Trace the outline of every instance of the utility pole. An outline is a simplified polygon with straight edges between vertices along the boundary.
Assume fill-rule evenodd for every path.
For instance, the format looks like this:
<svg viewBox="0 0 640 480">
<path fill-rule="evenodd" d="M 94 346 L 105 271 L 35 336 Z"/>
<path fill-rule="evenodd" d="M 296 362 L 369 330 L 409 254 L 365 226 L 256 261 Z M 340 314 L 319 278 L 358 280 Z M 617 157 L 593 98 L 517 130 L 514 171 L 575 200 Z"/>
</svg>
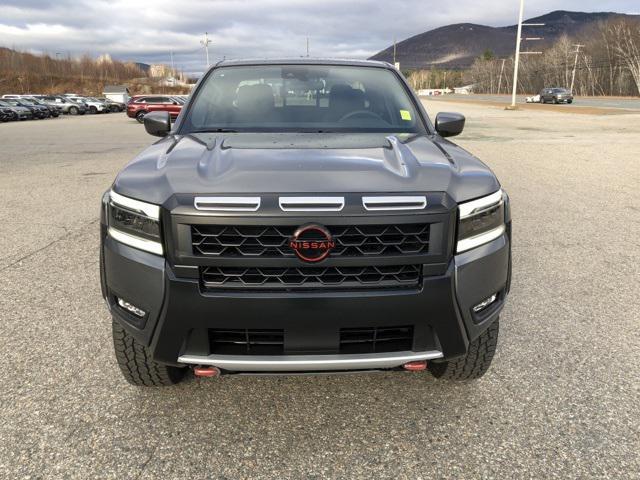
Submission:
<svg viewBox="0 0 640 480">
<path fill-rule="evenodd" d="M 199 42 L 204 46 L 206 53 L 206 59 L 207 69 L 210 65 L 209 56 L 209 51 L 208 47 L 212 42 L 208 37 L 208 32 L 205 32 L 204 39 Z"/>
<path fill-rule="evenodd" d="M 174 62 L 173 57 L 173 53 L 171 50 L 170 54 L 171 62 L 171 68 L 172 74 L 173 76 L 174 68 Z"/>
<path fill-rule="evenodd" d="M 540 54 L 543 52 L 537 52 L 529 51 L 521 52 L 520 49 L 522 40 L 541 40 L 541 37 L 534 37 L 522 38 L 522 26 L 544 26 L 544 23 L 532 24 L 523 24 L 524 6 L 524 0 L 520 0 L 519 18 L 517 32 L 515 57 L 514 66 L 514 75 L 512 93 L 512 100 L 511 105 L 506 108 L 512 110 L 516 110 L 516 100 L 517 86 L 519 63 L 520 54 Z"/>
<path fill-rule="evenodd" d="M 306 40 L 306 57 L 309 57 L 310 53 L 308 52 L 310 51 L 309 48 L 309 38 L 307 35 Z"/>
<path fill-rule="evenodd" d="M 500 73 L 498 86 L 497 91 L 498 94 L 500 94 L 501 84 L 502 77 L 504 69 L 505 61 L 506 59 L 503 58 L 502 61 Z"/>
<path fill-rule="evenodd" d="M 395 66 L 396 62 L 396 55 L 397 51 L 396 46 L 396 38 L 394 34 L 393 41 L 393 63 Z"/>
<path fill-rule="evenodd" d="M 520 0 L 520 5 L 518 26 L 517 30 L 516 47 L 515 59 L 514 68 L 514 76 L 512 92 L 512 96 L 511 109 L 516 109 L 516 100 L 517 84 L 519 63 L 520 51 L 521 37 L 523 16 L 524 10 L 524 0 Z"/>
<path fill-rule="evenodd" d="M 571 85 L 570 90 L 571 94 L 573 94 L 574 85 L 576 69 L 577 65 L 578 55 L 581 47 L 585 46 L 581 44 L 575 44 L 572 46 L 576 47 L 574 63 L 572 75 Z"/>
</svg>

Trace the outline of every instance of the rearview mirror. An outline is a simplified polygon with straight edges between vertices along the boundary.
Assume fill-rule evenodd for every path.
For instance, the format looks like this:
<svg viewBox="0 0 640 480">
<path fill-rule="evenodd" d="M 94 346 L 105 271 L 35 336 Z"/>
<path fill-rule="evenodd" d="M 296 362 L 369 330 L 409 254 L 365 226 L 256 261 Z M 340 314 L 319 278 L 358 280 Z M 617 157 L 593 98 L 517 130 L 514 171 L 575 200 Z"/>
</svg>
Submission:
<svg viewBox="0 0 640 480">
<path fill-rule="evenodd" d="M 170 116 L 169 112 L 164 111 L 148 112 L 144 117 L 144 126 L 147 132 L 151 135 L 161 137 L 167 136 L 171 129 Z"/>
<path fill-rule="evenodd" d="M 458 135 L 463 131 L 465 123 L 465 117 L 459 113 L 445 112 L 441 112 L 436 115 L 435 127 L 436 131 L 443 137 L 449 137 Z"/>
</svg>

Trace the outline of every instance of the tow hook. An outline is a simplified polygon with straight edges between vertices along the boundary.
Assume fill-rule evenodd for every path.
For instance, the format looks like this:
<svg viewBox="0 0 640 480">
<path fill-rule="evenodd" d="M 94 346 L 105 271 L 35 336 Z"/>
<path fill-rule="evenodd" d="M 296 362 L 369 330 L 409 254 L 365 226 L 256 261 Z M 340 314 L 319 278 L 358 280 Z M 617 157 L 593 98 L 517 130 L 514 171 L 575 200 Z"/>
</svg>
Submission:
<svg viewBox="0 0 640 480">
<path fill-rule="evenodd" d="M 214 366 L 197 366 L 193 369 L 195 377 L 207 377 L 211 378 L 220 376 L 221 372 L 219 368 Z"/>
<path fill-rule="evenodd" d="M 406 363 L 403 365 L 403 369 L 409 371 L 422 371 L 426 370 L 427 366 L 427 362 L 425 360 L 421 361 L 414 361 Z"/>
</svg>

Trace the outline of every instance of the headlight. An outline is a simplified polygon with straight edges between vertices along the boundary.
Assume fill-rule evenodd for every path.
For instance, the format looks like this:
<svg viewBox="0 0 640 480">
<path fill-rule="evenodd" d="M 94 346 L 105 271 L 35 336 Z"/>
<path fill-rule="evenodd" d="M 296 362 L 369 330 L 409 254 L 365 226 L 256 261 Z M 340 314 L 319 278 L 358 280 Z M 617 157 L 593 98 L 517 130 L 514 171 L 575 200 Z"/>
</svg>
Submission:
<svg viewBox="0 0 640 480">
<path fill-rule="evenodd" d="M 163 249 L 161 241 L 160 224 L 159 218 L 160 212 L 159 206 L 125 197 L 112 191 L 109 194 L 110 199 L 108 207 L 108 231 L 110 236 L 116 240 L 127 245 L 159 255 L 163 255 Z"/>
<path fill-rule="evenodd" d="M 459 205 L 459 215 L 457 247 L 455 252 L 460 253 L 489 242 L 501 236 L 505 231 L 505 218 L 503 192 L 500 189 L 498 192 L 482 198 L 468 202 Z"/>
</svg>

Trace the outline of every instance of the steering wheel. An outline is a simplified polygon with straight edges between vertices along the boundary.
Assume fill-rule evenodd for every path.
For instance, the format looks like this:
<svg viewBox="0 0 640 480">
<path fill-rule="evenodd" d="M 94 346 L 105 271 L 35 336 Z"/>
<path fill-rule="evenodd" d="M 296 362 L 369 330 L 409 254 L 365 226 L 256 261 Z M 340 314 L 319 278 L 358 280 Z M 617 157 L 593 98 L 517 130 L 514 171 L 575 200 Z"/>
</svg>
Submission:
<svg viewBox="0 0 640 480">
<path fill-rule="evenodd" d="M 349 113 L 340 118 L 338 122 L 342 122 L 358 116 L 362 117 L 363 116 L 369 117 L 387 123 L 382 117 L 375 113 L 367 110 L 358 110 Z"/>
</svg>

